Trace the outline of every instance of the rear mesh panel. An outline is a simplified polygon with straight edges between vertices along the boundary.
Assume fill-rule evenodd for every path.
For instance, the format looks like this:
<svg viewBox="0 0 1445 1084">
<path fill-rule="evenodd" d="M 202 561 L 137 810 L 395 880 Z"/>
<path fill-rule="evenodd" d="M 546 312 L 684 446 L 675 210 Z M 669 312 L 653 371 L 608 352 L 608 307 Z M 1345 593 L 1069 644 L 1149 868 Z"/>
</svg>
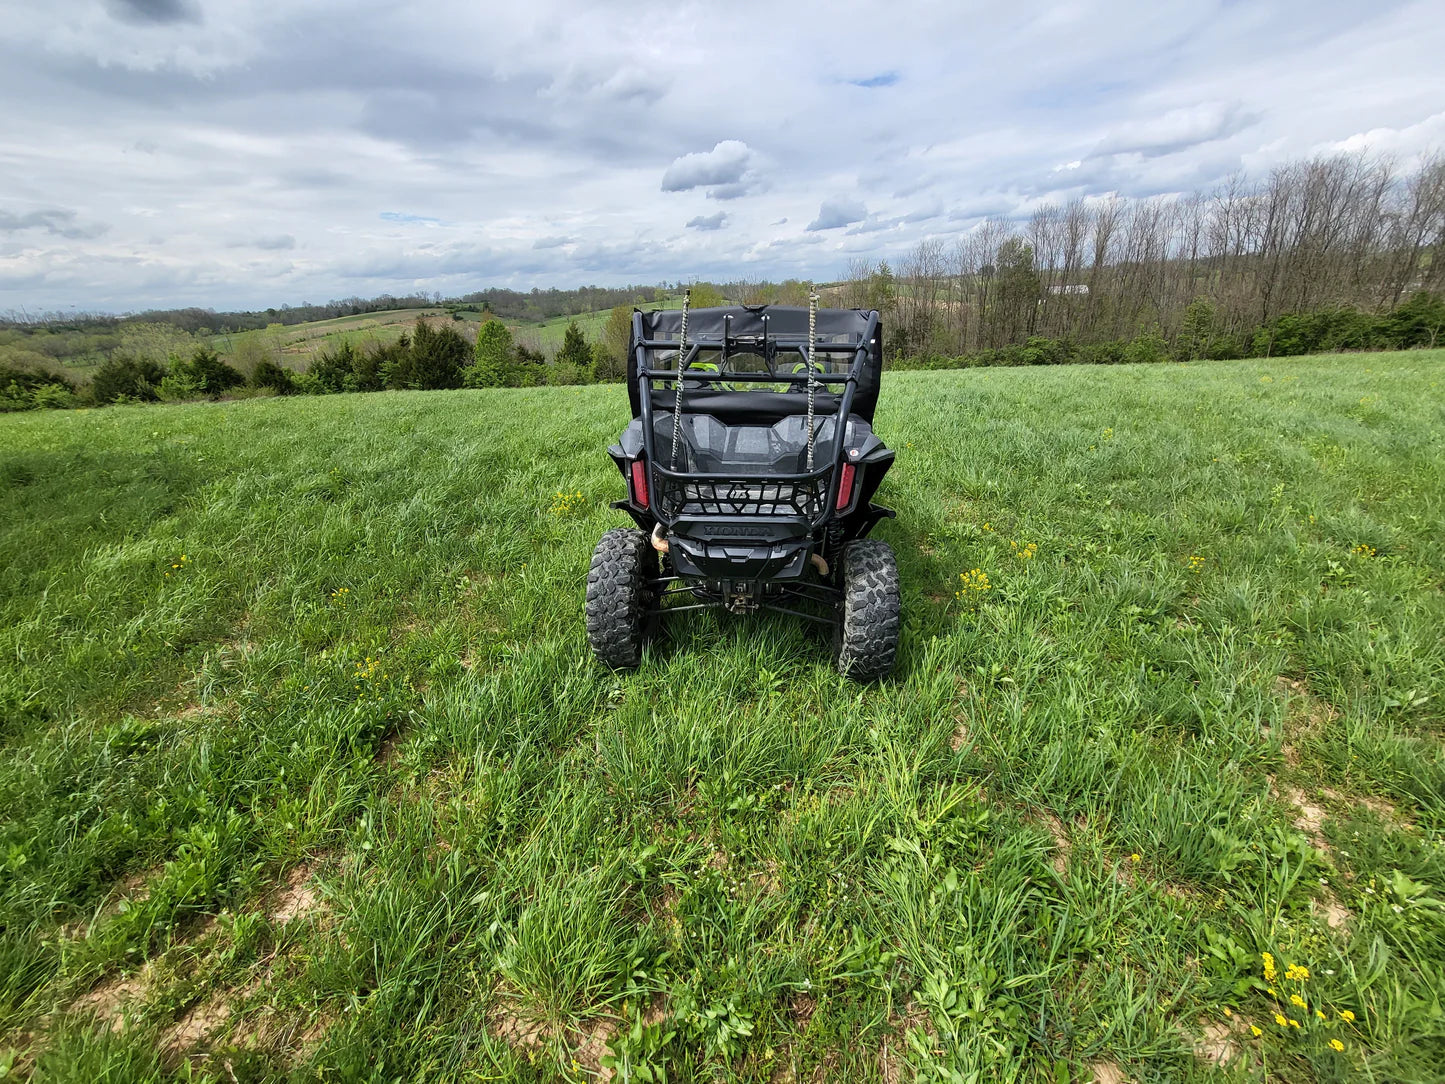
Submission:
<svg viewBox="0 0 1445 1084">
<path fill-rule="evenodd" d="M 685 516 L 755 515 L 762 516 L 803 516 L 814 520 L 824 509 L 827 475 L 800 482 L 768 482 L 744 479 L 718 482 L 699 482 L 658 476 L 657 505 L 662 515 L 669 519 Z"/>
</svg>

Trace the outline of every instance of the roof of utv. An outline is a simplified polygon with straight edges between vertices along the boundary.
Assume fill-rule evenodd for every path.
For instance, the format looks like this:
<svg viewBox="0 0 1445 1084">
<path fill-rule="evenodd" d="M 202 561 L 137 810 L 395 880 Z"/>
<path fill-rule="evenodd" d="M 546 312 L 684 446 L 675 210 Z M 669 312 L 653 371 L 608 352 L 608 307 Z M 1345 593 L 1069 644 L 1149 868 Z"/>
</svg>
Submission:
<svg viewBox="0 0 1445 1084">
<path fill-rule="evenodd" d="M 751 337 L 763 334 L 765 316 L 768 338 L 795 338 L 806 341 L 810 313 L 807 307 L 765 306 L 751 307 L 740 306 L 692 309 L 688 318 L 689 339 L 721 339 L 726 321 L 727 333 L 732 337 Z M 821 341 L 857 341 L 867 332 L 871 311 L 859 309 L 820 309 L 817 313 L 816 331 Z M 644 335 L 650 339 L 678 339 L 683 315 L 680 308 L 641 313 Z"/>
<path fill-rule="evenodd" d="M 769 341 L 794 350 L 806 347 L 810 314 L 807 307 L 745 306 L 692 309 L 688 315 L 688 343 L 720 343 L 725 333 L 732 342 L 766 336 Z M 726 422 L 756 421 L 769 423 L 806 410 L 806 395 L 801 392 L 694 390 L 684 390 L 683 409 L 685 413 L 706 413 Z M 870 309 L 817 309 L 816 332 L 818 343 L 860 345 L 877 315 Z M 882 369 L 881 327 L 861 367 L 851 412 L 871 422 L 876 405 Z M 675 309 L 636 313 L 644 340 L 677 342 L 681 335 L 682 311 Z M 637 345 L 634 338 L 628 352 L 627 377 L 633 417 L 640 416 L 640 388 L 637 376 Z M 815 410 L 822 415 L 838 412 L 841 392 L 818 390 Z M 653 408 L 672 410 L 672 392 L 653 391 Z"/>
</svg>

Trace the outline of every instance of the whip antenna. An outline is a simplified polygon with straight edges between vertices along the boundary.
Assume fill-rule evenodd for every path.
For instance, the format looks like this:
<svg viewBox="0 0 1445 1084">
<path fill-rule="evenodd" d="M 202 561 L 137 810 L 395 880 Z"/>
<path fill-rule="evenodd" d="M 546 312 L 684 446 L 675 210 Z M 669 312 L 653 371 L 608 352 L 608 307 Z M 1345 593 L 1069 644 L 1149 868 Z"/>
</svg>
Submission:
<svg viewBox="0 0 1445 1084">
<path fill-rule="evenodd" d="M 677 366 L 671 463 L 672 469 L 677 470 L 677 454 L 680 441 L 681 423 L 680 419 L 683 391 L 683 378 L 687 345 L 687 328 L 690 300 L 690 289 L 685 291 L 682 308 L 681 327 Z"/>
<path fill-rule="evenodd" d="M 809 326 L 808 345 L 806 357 L 807 377 L 807 447 L 806 468 L 810 473 L 814 468 L 815 421 L 815 391 L 817 384 L 814 377 L 814 351 L 816 339 L 816 328 L 817 308 L 819 297 L 815 290 L 809 294 Z"/>
</svg>

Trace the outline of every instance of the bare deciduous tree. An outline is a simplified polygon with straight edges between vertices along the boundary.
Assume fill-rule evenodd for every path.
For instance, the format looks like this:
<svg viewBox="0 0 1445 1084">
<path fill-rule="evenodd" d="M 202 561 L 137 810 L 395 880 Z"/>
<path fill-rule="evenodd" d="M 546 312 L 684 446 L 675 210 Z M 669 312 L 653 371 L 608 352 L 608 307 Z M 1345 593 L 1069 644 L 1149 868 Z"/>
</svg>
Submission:
<svg viewBox="0 0 1445 1084">
<path fill-rule="evenodd" d="M 1211 192 L 1128 200 L 1115 196 L 1074 200 L 1065 206 L 1042 205 L 1022 224 L 994 216 L 965 233 L 947 250 L 935 239 L 925 239 L 899 261 L 896 300 L 889 336 L 894 348 L 911 352 L 966 352 L 1014 343 L 1031 334 L 1089 342 L 1159 333 L 1195 352 L 1202 326 L 1212 335 L 1241 336 L 1285 313 L 1342 306 L 1387 310 L 1415 291 L 1445 287 L 1445 154 L 1437 153 L 1406 174 L 1391 161 L 1360 153 L 1287 163 L 1256 184 L 1237 172 Z M 851 305 L 872 306 L 879 292 L 880 263 L 855 258 L 840 293 Z"/>
</svg>

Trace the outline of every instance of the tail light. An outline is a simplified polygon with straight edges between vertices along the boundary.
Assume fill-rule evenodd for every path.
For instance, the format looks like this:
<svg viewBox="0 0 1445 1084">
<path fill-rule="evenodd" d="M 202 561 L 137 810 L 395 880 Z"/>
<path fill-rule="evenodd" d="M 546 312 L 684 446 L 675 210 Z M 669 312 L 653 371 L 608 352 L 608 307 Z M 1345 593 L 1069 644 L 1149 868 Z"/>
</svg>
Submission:
<svg viewBox="0 0 1445 1084">
<path fill-rule="evenodd" d="M 847 508 L 851 500 L 855 476 L 855 468 L 853 463 L 842 463 L 836 505 L 836 510 L 842 511 Z"/>
<path fill-rule="evenodd" d="M 630 479 L 633 502 L 645 510 L 649 507 L 649 497 L 647 483 L 645 462 L 641 459 L 631 461 L 630 470 Z"/>
</svg>

